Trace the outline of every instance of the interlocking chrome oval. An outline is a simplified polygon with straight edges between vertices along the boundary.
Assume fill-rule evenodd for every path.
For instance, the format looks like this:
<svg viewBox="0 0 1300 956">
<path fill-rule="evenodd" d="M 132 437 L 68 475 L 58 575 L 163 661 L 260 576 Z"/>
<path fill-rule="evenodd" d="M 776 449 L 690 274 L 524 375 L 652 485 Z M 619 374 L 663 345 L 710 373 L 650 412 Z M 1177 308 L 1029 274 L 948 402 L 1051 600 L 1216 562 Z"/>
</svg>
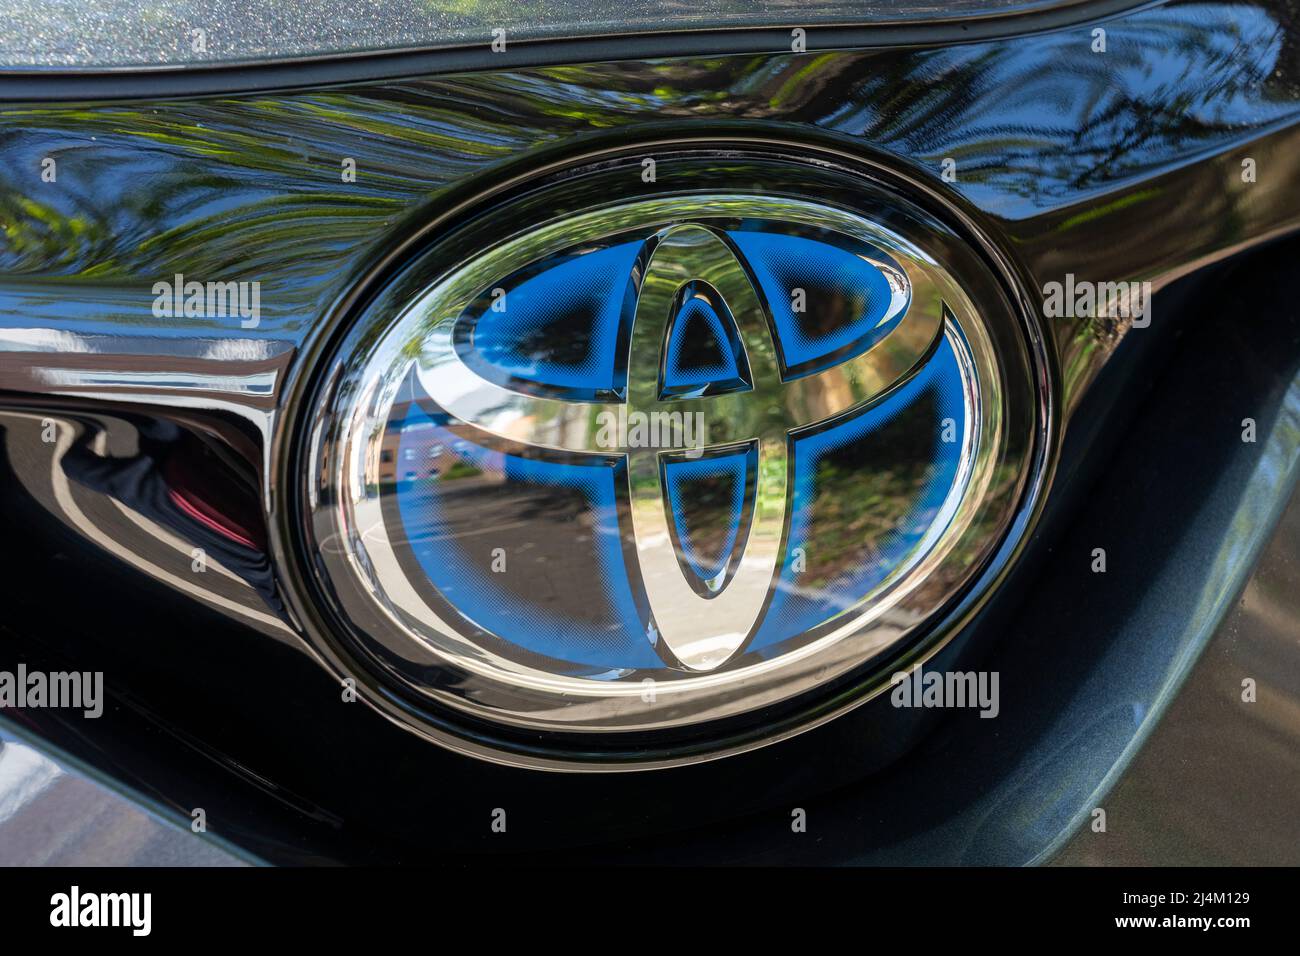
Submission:
<svg viewBox="0 0 1300 956">
<path fill-rule="evenodd" d="M 945 303 L 929 268 L 913 251 L 889 242 L 888 255 L 869 262 L 887 278 L 892 297 L 878 325 L 897 324 L 864 352 L 816 373 L 794 378 L 783 370 L 770 312 L 739 251 L 711 221 L 726 216 L 728 201 L 722 196 L 693 221 L 667 223 L 647 238 L 638 262 L 642 268 L 627 355 L 628 378 L 624 403 L 588 402 L 524 393 L 486 379 L 467 363 L 455 346 L 456 326 L 470 297 L 482 291 L 468 282 L 435 298 L 422 330 L 417 373 L 428 396 L 451 416 L 491 435 L 528 446 L 570 453 L 625 456 L 635 557 L 650 614 L 645 631 L 667 664 L 698 673 L 714 670 L 736 655 L 755 631 L 784 558 L 784 534 L 790 502 L 789 448 L 797 434 L 858 410 L 886 395 L 922 363 L 943 334 Z M 755 449 L 759 460 L 748 495 L 747 533 L 727 574 L 708 582 L 703 594 L 692 584 L 671 533 L 672 513 L 663 478 L 663 459 L 688 450 L 683 447 L 643 447 L 599 426 L 611 412 L 625 418 L 667 412 L 703 422 L 706 439 L 688 449 L 694 453 Z M 665 355 L 682 288 L 698 282 L 715 289 L 734 321 L 748 371 L 747 387 L 718 394 L 671 395 L 663 386 Z"/>
<path fill-rule="evenodd" d="M 376 663 L 376 690 L 366 698 L 400 724 L 455 750 L 507 763 L 552 769 L 636 769 L 722 755 L 783 738 L 884 691 L 893 657 L 905 644 L 925 656 L 957 634 L 940 616 L 1005 553 L 1012 520 L 1038 492 L 1043 451 L 1038 341 L 977 247 L 904 197 L 827 171 L 853 209 L 809 196 L 804 182 L 770 193 L 711 191 L 692 178 L 681 191 L 592 202 L 595 173 L 559 180 L 520 200 L 518 220 L 481 219 L 437 238 L 374 292 L 321 369 L 300 436 L 305 585 L 321 610 L 310 631 L 314 647 L 343 675 Z M 704 727 L 792 703 L 851 676 L 860 683 L 832 710 L 800 710 L 787 726 L 755 724 L 743 740 L 717 738 Z M 634 423 L 659 415 L 706 425 L 639 438 Z M 807 285 L 806 310 L 783 298 Z M 538 751 L 538 730 L 558 735 Z"/>
</svg>

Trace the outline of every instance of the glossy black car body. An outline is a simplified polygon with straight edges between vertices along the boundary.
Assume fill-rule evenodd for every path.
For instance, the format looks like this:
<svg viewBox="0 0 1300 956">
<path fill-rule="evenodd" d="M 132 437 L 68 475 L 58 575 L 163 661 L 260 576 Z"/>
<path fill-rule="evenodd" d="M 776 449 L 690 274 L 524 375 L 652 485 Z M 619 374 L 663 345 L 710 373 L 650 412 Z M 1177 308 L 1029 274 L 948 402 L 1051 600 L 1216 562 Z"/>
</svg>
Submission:
<svg viewBox="0 0 1300 956">
<path fill-rule="evenodd" d="M 17 733 L 52 747 L 183 822 L 202 806 L 212 834 L 267 862 L 439 862 L 498 857 L 721 862 L 1032 863 L 1054 858 L 1184 860 L 1177 813 L 1112 814 L 1109 845 L 1088 844 L 1088 822 L 1165 714 L 1237 739 L 1236 758 L 1296 782 L 1297 610 L 1293 596 L 1294 512 L 1279 526 L 1300 462 L 1300 322 L 1293 275 L 1300 211 L 1300 14 L 1290 2 L 1263 0 L 1078 8 L 959 27 L 809 31 L 808 52 L 788 53 L 788 32 L 648 38 L 647 45 L 556 41 L 472 61 L 464 50 L 159 76 L 6 75 L 0 83 L 0 424 L 4 434 L 1 665 L 104 671 L 111 702 L 96 722 L 45 709 L 5 713 Z M 1044 506 L 1019 517 L 1027 537 L 999 556 L 993 597 L 952 607 L 943 626 L 961 631 L 939 658 L 947 667 L 974 661 L 1002 673 L 1003 715 L 994 734 L 973 714 L 900 720 L 874 701 L 789 741 L 720 761 L 637 774 L 551 774 L 487 764 L 438 749 L 360 704 L 345 708 L 286 597 L 284 463 L 294 440 L 295 404 L 375 264 L 458 203 L 535 169 L 588 156 L 763 141 L 851 156 L 960 215 L 1025 309 L 1041 316 L 1044 284 L 1071 274 L 1096 281 L 1149 281 L 1156 292 L 1149 328 L 1099 318 L 1043 320 L 1052 424 Z M 160 324 L 150 313 L 150 284 L 178 272 L 262 281 L 261 326 Z M 1226 837 L 1187 854 L 1200 861 L 1295 862 L 1294 785 L 1268 792 L 1223 790 L 1211 807 L 1250 806 L 1271 834 L 1246 844 Z M 1207 644 L 1230 656 L 1248 643 L 1259 652 L 1185 688 L 1232 703 L 1246 677 L 1269 689 L 1250 713 L 1224 704 L 1208 719 L 1177 695 Z M 1149 779 L 1182 774 L 1203 728 L 1180 749 L 1161 742 Z M 202 547 L 235 573 L 193 580 L 190 548 Z M 805 840 L 788 826 L 792 807 L 804 808 L 826 839 Z M 1263 592 L 1269 611 L 1215 638 Z M 489 815 L 502 806 L 512 814 L 508 835 L 492 832 Z M 1107 574 L 1087 571 L 1095 547 L 1108 550 Z M 340 184 L 339 163 L 356 157 L 357 182 Z M 40 179 L 43 158 L 57 160 L 57 187 Z"/>
</svg>

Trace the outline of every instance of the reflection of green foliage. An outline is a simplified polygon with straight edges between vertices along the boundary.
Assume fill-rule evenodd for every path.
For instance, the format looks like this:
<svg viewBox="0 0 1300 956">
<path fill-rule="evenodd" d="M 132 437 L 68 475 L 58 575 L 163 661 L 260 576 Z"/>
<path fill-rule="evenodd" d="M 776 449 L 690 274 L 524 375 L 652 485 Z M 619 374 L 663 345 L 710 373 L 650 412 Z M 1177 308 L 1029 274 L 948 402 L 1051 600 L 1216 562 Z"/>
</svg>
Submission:
<svg viewBox="0 0 1300 956">
<path fill-rule="evenodd" d="M 426 219 L 430 201 L 532 154 L 600 131 L 634 127 L 682 131 L 694 120 L 720 123 L 769 121 L 839 134 L 934 169 L 946 155 L 959 161 L 959 188 L 1005 220 L 1012 243 L 1033 241 L 1037 215 L 1108 189 L 1116 194 L 1107 207 L 1127 216 L 1171 200 L 1124 190 L 1166 168 L 1158 165 L 1246 140 L 1295 113 L 1294 95 L 1279 85 L 1277 23 L 1259 8 L 1222 5 L 1190 15 L 1176 7 L 1135 14 L 1111 25 L 1107 58 L 1083 52 L 1069 31 L 1015 44 L 997 41 L 936 49 L 698 57 L 523 69 L 318 91 L 146 102 L 0 108 L 0 138 L 7 160 L 0 168 L 0 274 L 92 279 L 107 286 L 137 286 L 174 273 L 264 280 L 267 327 L 307 323 L 327 309 L 401 227 Z M 517 18 L 515 0 L 428 0 L 441 17 Z M 1222 191 L 1204 217 L 1224 233 L 1239 233 L 1250 216 L 1235 193 Z M 1066 214 L 1056 222 L 1071 243 L 1087 243 L 1090 229 L 1114 228 L 1109 213 L 1097 221 Z M 1160 75 L 1131 76 L 1112 65 L 1138 48 L 1164 66 Z M 1085 374 L 1095 361 L 1097 329 L 1087 327 L 1069 358 Z M 58 185 L 39 181 L 40 160 L 47 155 L 59 162 Z M 341 183 L 340 162 L 346 156 L 357 160 L 357 182 Z"/>
<path fill-rule="evenodd" d="M 81 217 L 66 217 L 50 206 L 29 197 L 15 194 L 7 194 L 0 198 L 0 228 L 5 238 L 7 246 L 15 255 L 59 267 L 76 261 L 86 246 L 95 244 L 101 237 L 95 234 L 94 224 Z"/>
<path fill-rule="evenodd" d="M 517 13 L 520 7 L 519 0 L 422 0 L 423 4 L 430 14 L 442 18 L 450 15 L 473 16 L 477 22 L 515 22 L 512 14 Z"/>
<path fill-rule="evenodd" d="M 822 489 L 816 509 L 816 539 L 807 546 L 807 569 L 800 577 L 800 583 L 813 587 L 827 587 L 842 575 L 856 571 L 873 561 L 880 563 L 884 560 L 876 548 L 896 527 L 901 518 L 914 509 L 917 489 L 923 485 L 933 466 L 925 459 L 905 464 L 890 456 L 890 467 L 866 472 L 834 464 L 824 465 L 818 472 L 818 487 Z"/>
<path fill-rule="evenodd" d="M 1083 211 L 1069 216 L 1056 225 L 1056 231 L 1064 231 L 1095 220 L 1104 218 L 1139 203 L 1161 196 L 1164 191 L 1159 188 L 1151 188 L 1127 193 L 1107 203 L 1091 205 Z"/>
<path fill-rule="evenodd" d="M 457 479 L 478 477 L 482 475 L 482 471 L 470 464 L 460 459 L 455 459 L 451 465 L 441 475 L 441 480 L 446 481 L 451 481 Z"/>
<path fill-rule="evenodd" d="M 59 184 L 0 188 L 1 267 L 9 272 L 61 272 L 112 279 L 138 274 L 197 273 L 307 276 L 337 269 L 341 251 L 365 247 L 433 185 L 413 173 L 435 155 L 442 170 L 510 149 L 510 136 L 483 135 L 484 127 L 427 104 L 387 102 L 336 92 L 288 97 L 158 104 L 155 108 L 17 109 L 0 112 L 0 134 L 29 147 L 33 169 L 47 153 L 59 161 Z M 359 161 L 357 182 L 342 183 L 339 164 L 346 155 Z M 27 130 L 40 130 L 31 143 Z"/>
</svg>

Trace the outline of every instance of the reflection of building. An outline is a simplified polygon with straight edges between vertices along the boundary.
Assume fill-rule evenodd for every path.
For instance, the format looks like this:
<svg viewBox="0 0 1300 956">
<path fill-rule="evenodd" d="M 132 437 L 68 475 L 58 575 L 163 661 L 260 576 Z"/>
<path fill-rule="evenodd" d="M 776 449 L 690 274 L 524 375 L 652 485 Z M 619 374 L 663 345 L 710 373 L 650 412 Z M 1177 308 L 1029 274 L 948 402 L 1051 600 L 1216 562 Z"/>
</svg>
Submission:
<svg viewBox="0 0 1300 956">
<path fill-rule="evenodd" d="M 505 475 L 495 468 L 482 471 L 456 452 L 453 446 L 461 444 L 448 427 L 441 439 L 434 437 L 424 438 L 420 433 L 439 431 L 439 425 L 430 421 L 428 412 L 415 399 L 398 399 L 393 403 L 388 422 L 380 441 L 378 466 L 373 470 L 380 486 L 391 486 L 400 481 L 447 480 L 474 476 L 485 479 L 491 483 L 504 482 Z M 439 415 L 437 419 L 442 420 L 449 416 Z"/>
<path fill-rule="evenodd" d="M 402 436 L 410 430 L 434 428 L 430 422 L 418 420 L 424 415 L 412 415 L 417 403 L 409 399 L 399 399 L 393 404 L 388 423 L 380 442 L 380 460 L 378 464 L 378 479 L 381 486 L 391 485 L 398 480 L 417 480 L 421 478 L 436 477 L 451 464 L 451 456 L 447 456 L 441 443 L 433 443 L 428 446 L 428 453 L 419 461 L 414 460 L 413 444 L 408 441 L 405 457 L 401 452 Z"/>
</svg>

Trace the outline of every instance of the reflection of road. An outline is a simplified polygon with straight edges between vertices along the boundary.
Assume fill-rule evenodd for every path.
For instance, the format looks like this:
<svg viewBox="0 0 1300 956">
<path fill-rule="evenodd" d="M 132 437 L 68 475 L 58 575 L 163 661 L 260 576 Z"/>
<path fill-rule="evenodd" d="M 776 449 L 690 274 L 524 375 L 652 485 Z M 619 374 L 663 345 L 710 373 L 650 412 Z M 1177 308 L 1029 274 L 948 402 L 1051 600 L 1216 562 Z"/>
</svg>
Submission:
<svg viewBox="0 0 1300 956">
<path fill-rule="evenodd" d="M 483 524 L 467 515 L 467 520 L 456 529 L 440 533 L 420 533 L 413 537 L 407 535 L 402 527 L 385 528 L 382 524 L 373 522 L 366 527 L 361 536 L 363 542 L 372 543 L 385 538 L 394 543 L 403 543 L 409 546 L 418 543 L 434 543 L 458 540 L 476 536 L 495 535 L 529 526 L 532 522 L 525 520 L 504 520 L 498 523 Z M 500 479 L 487 475 L 481 475 L 476 477 L 444 480 L 437 487 L 451 487 L 462 493 L 501 485 Z M 336 532 L 322 542 L 321 549 L 337 554 L 344 553 L 339 544 L 339 536 Z M 389 494 L 397 487 L 393 484 L 385 486 L 385 493 Z M 436 477 L 432 474 L 420 475 L 421 480 L 427 481 Z M 434 487 L 430 482 L 428 490 L 433 491 Z"/>
<path fill-rule="evenodd" d="M 594 535 L 617 535 L 616 527 L 592 528 L 598 519 L 583 495 L 568 489 L 519 483 L 503 484 L 499 477 L 485 475 L 438 481 L 440 521 L 435 526 L 415 529 L 410 545 L 449 543 L 467 563 L 486 575 L 490 575 L 494 548 L 506 551 L 508 574 L 494 579 L 543 609 L 581 620 L 605 620 L 593 616 L 592 601 L 582 599 L 584 589 L 578 582 L 600 581 L 607 573 L 598 560 L 593 545 Z"/>
<path fill-rule="evenodd" d="M 57 762 L 48 753 L 0 730 L 0 858 L 6 866 L 242 866 L 246 863 L 209 840 L 196 838 L 189 832 L 163 823 L 120 794 L 82 772 Z"/>
<path fill-rule="evenodd" d="M 1052 862 L 1061 865 L 1100 865 L 1295 866 L 1300 852 L 1300 815 L 1296 811 L 1296 795 L 1300 793 L 1300 647 L 1294 623 L 1300 618 L 1300 498 L 1295 496 L 1260 558 L 1243 594 L 1197 661 L 1187 680 L 1105 802 L 1110 832 L 1098 835 L 1084 825 Z M 1247 704 L 1241 700 L 1244 676 L 1256 680 L 1257 701 Z"/>
</svg>

